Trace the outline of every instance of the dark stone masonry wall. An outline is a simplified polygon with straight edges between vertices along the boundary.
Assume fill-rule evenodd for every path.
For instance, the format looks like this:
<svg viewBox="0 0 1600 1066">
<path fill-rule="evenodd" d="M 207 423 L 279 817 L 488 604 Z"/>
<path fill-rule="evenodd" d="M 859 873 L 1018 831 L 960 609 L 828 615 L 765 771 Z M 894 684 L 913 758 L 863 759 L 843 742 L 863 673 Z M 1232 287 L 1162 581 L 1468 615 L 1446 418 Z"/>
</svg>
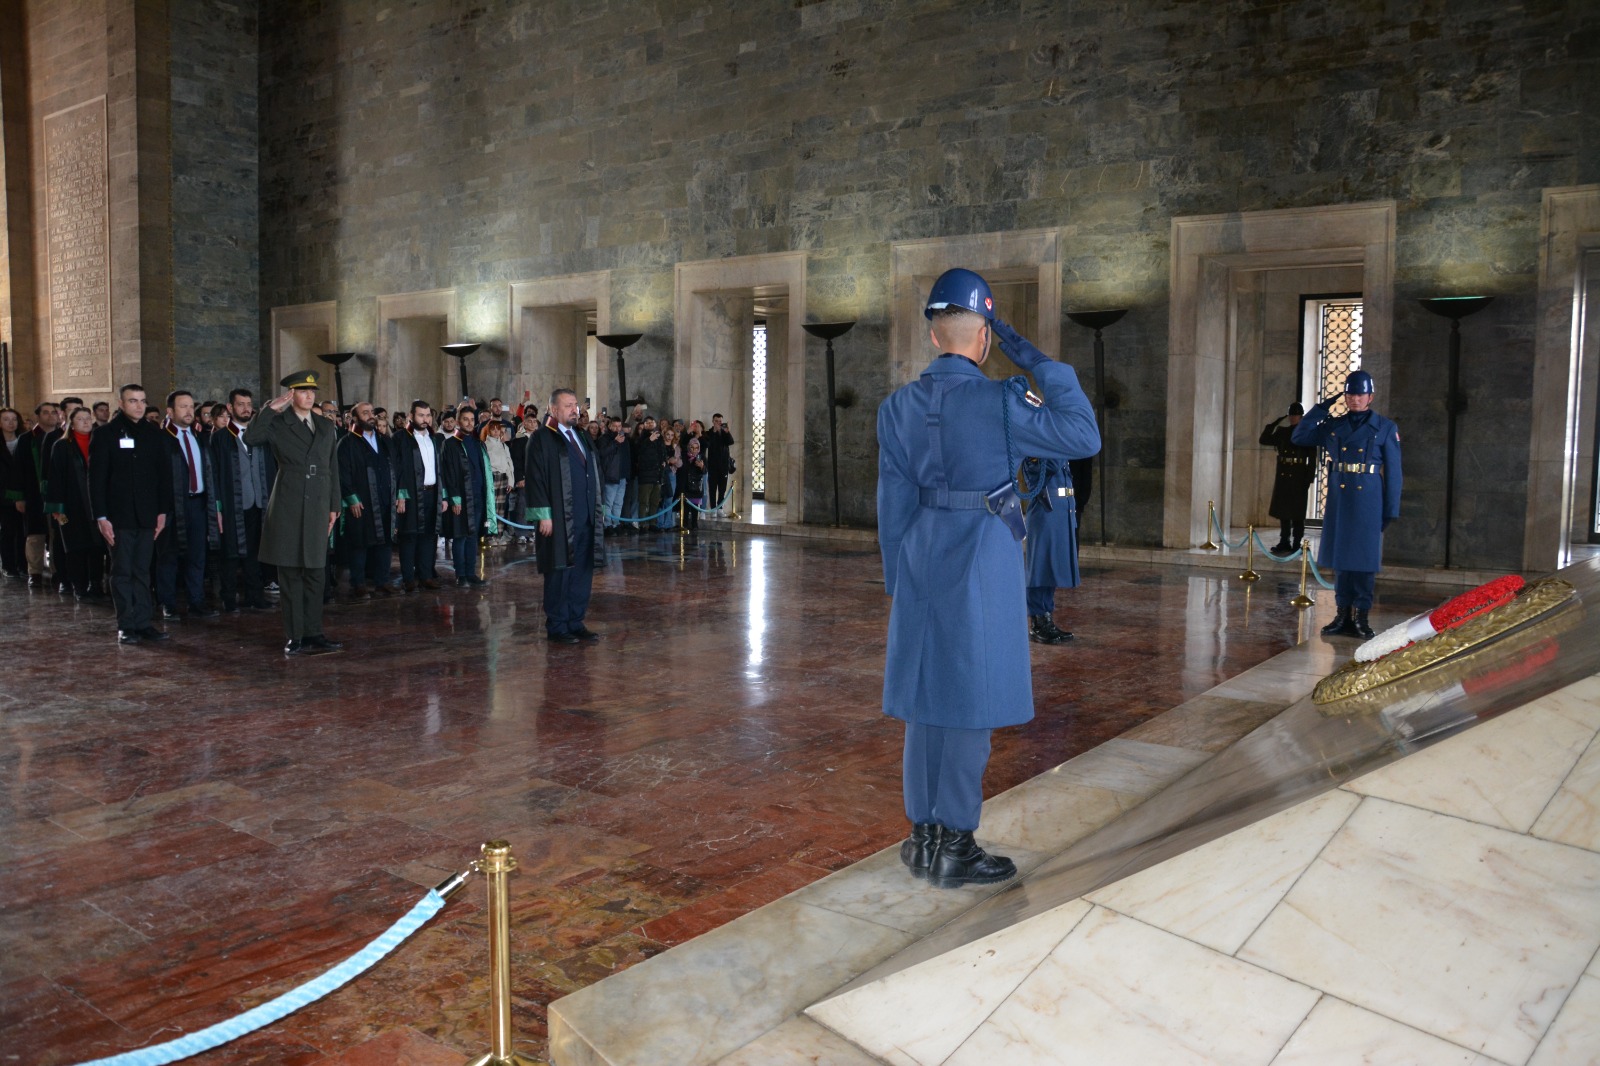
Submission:
<svg viewBox="0 0 1600 1066">
<path fill-rule="evenodd" d="M 197 400 L 224 400 L 232 387 L 255 384 L 259 371 L 259 237 L 257 16 L 254 3 L 230 3 L 219 0 L 168 0 L 171 31 L 170 70 L 172 142 L 172 209 L 173 335 L 181 385 L 195 393 Z"/>
<path fill-rule="evenodd" d="M 1107 338 L 1121 395 L 1108 471 L 1115 541 L 1159 543 L 1165 418 L 1169 233 L 1173 216 L 1390 199 L 1399 203 L 1394 374 L 1379 407 L 1401 422 L 1408 450 L 1404 519 L 1388 537 L 1391 562 L 1437 562 L 1443 469 L 1443 323 L 1417 308 L 1415 297 L 1472 290 L 1500 297 L 1468 325 L 1463 473 L 1473 479 L 1470 516 L 1455 540 L 1460 565 L 1515 565 L 1520 557 L 1541 189 L 1600 179 L 1600 4 L 1571 2 L 1357 0 L 1343 3 L 863 0 L 715 5 L 689 2 L 405 3 L 388 0 L 288 0 L 261 7 L 261 307 L 337 299 L 341 346 L 373 351 L 375 295 L 456 285 L 485 338 L 506 337 L 504 285 L 511 280 L 612 269 L 612 327 L 671 337 L 674 262 L 805 249 L 811 317 L 862 321 L 847 343 L 860 403 L 841 419 L 848 520 L 871 522 L 872 414 L 886 389 L 891 241 L 1052 226 L 1063 233 L 1065 306 L 1132 308 Z M 817 516 L 832 509 L 821 393 L 807 397 L 807 508 Z M 667 342 L 630 361 L 630 376 L 671 375 Z M 1087 369 L 1090 335 L 1064 324 L 1064 355 Z"/>
</svg>

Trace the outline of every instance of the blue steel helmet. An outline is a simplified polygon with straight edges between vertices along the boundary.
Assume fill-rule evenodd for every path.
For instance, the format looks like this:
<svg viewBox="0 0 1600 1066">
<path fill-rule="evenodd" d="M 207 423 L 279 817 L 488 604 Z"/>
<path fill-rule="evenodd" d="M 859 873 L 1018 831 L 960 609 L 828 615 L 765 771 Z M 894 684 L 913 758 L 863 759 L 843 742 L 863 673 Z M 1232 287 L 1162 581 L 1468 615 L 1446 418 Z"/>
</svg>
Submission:
<svg viewBox="0 0 1600 1066">
<path fill-rule="evenodd" d="M 1374 382 L 1372 376 L 1364 370 L 1356 370 L 1347 377 L 1344 389 L 1345 394 L 1356 395 L 1369 395 L 1375 392 Z"/>
<path fill-rule="evenodd" d="M 935 311 L 952 307 L 977 313 L 992 323 L 995 317 L 993 296 L 990 287 L 983 277 L 972 271 L 962 268 L 955 268 L 942 273 L 932 287 L 925 309 L 925 317 L 931 319 Z"/>
</svg>

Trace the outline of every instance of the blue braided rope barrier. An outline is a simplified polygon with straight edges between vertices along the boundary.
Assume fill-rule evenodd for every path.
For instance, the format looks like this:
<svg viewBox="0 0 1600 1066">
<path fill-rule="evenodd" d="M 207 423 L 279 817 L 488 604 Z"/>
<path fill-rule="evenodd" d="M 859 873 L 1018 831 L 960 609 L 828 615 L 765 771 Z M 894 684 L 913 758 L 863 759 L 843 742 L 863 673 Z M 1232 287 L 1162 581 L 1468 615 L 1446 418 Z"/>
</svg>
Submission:
<svg viewBox="0 0 1600 1066">
<path fill-rule="evenodd" d="M 646 516 L 632 517 L 617 514 L 601 509 L 602 517 L 629 523 L 642 523 L 656 520 L 677 508 L 678 501 L 676 498 L 654 513 Z M 538 526 L 513 521 L 499 514 L 495 508 L 493 501 L 488 501 L 488 512 L 491 517 L 506 525 L 525 530 L 536 530 Z M 722 503 L 714 508 L 701 507 L 684 497 L 684 503 L 703 514 L 712 515 L 724 513 L 728 500 L 726 496 Z"/>
<path fill-rule="evenodd" d="M 430 890 L 408 913 L 358 952 L 314 979 L 246 1012 L 204 1029 L 164 1043 L 86 1062 L 79 1066 L 161 1066 L 211 1050 L 274 1022 L 338 989 L 364 972 L 391 952 L 440 910 L 447 902 L 438 887 Z"/>
<path fill-rule="evenodd" d="M 1235 550 L 1244 546 L 1249 536 L 1249 532 L 1236 543 L 1229 542 L 1213 511 L 1209 515 L 1209 519 L 1218 537 L 1222 541 L 1223 545 L 1231 550 Z"/>
<path fill-rule="evenodd" d="M 1266 557 L 1276 562 L 1286 562 L 1294 559 L 1301 553 L 1298 549 L 1282 556 L 1272 553 L 1265 545 L 1261 538 L 1258 530 L 1252 532 L 1256 546 Z"/>
<path fill-rule="evenodd" d="M 1330 591 L 1335 590 L 1335 585 L 1326 580 L 1322 575 L 1308 549 L 1303 546 L 1300 550 L 1285 556 L 1274 555 L 1265 546 L 1259 535 L 1259 531 L 1254 531 L 1256 545 L 1266 557 L 1278 562 L 1288 562 L 1303 552 L 1306 556 L 1309 570 L 1319 585 Z"/>
</svg>

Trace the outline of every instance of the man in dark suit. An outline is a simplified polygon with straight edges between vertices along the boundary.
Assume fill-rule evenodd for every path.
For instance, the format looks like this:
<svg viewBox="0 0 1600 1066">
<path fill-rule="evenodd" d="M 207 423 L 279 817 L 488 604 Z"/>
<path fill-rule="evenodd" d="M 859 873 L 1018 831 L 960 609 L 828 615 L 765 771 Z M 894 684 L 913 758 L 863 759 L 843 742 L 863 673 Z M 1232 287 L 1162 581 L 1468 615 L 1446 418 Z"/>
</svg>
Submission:
<svg viewBox="0 0 1600 1066">
<path fill-rule="evenodd" d="M 548 638 L 553 643 L 572 644 L 599 639 L 584 623 L 595 568 L 604 562 L 601 522 L 601 490 L 599 460 L 588 434 L 577 431 L 578 403 L 573 390 L 557 389 L 550 398 L 551 424 L 540 429 L 527 445 L 527 522 L 537 523 L 536 555 L 538 568 L 545 578 L 544 603 Z"/>
<path fill-rule="evenodd" d="M 205 576 L 208 548 L 220 547 L 220 522 L 216 502 L 214 473 L 210 453 L 197 429 L 195 399 L 187 390 L 176 390 L 167 397 L 166 418 L 163 424 L 174 504 L 166 535 L 158 545 L 156 585 L 164 619 L 175 622 L 180 618 L 177 600 L 181 576 L 190 618 L 213 618 L 219 613 L 205 601 Z"/>
<path fill-rule="evenodd" d="M 112 591 L 118 619 L 119 643 L 128 644 L 167 639 L 167 635 L 153 627 L 153 602 L 150 591 L 151 566 L 155 542 L 165 528 L 173 509 L 172 487 L 164 433 L 145 419 L 146 397 L 141 384 L 127 384 L 119 392 L 119 413 L 106 425 L 95 430 L 91 438 L 89 468 L 91 504 L 100 533 L 112 551 Z"/>
<path fill-rule="evenodd" d="M 318 383 L 315 371 L 300 371 L 281 380 L 286 393 L 270 402 L 246 427 L 244 441 L 251 447 L 270 447 L 276 459 L 277 471 L 263 527 L 260 560 L 277 566 L 286 639 L 285 655 L 337 651 L 343 644 L 329 640 L 322 632 L 323 597 L 329 539 L 341 508 L 335 453 L 337 430 L 335 423 L 314 413 Z"/>
<path fill-rule="evenodd" d="M 352 600 L 367 600 L 374 594 L 386 597 L 393 594 L 390 571 L 397 502 L 389 442 L 378 432 L 373 405 L 363 401 L 353 406 L 354 428 L 339 440 L 337 451 L 341 492 L 346 512 L 340 535 L 348 567 Z"/>
<path fill-rule="evenodd" d="M 392 442 L 396 492 L 396 528 L 401 578 L 405 592 L 415 592 L 419 586 L 433 591 L 441 587 L 435 571 L 440 504 L 439 456 L 441 439 L 432 429 L 433 411 L 425 401 L 419 399 L 412 402 L 408 428 L 396 433 Z"/>
<path fill-rule="evenodd" d="M 268 448 L 249 448 L 242 435 L 254 416 L 253 394 L 247 389 L 234 389 L 229 396 L 227 421 L 213 432 L 209 444 L 216 481 L 216 496 L 223 521 L 221 545 L 220 590 L 224 611 L 233 612 L 241 606 L 253 610 L 267 610 L 262 572 L 258 562 L 263 514 L 276 466 Z M 244 575 L 242 588 L 237 581 L 240 571 Z"/>
</svg>

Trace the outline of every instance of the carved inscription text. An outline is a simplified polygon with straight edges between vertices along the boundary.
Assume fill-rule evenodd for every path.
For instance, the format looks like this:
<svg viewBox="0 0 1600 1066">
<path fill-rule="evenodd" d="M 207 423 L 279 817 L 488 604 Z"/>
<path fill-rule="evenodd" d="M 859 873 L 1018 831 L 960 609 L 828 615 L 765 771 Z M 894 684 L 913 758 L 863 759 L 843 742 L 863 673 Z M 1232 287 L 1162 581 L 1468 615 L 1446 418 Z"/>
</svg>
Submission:
<svg viewBox="0 0 1600 1066">
<path fill-rule="evenodd" d="M 107 391 L 111 388 L 111 349 L 108 225 L 107 127 L 105 97 L 45 117 L 44 128 L 47 201 L 46 230 L 49 270 L 51 364 L 53 389 L 57 393 Z"/>
</svg>

